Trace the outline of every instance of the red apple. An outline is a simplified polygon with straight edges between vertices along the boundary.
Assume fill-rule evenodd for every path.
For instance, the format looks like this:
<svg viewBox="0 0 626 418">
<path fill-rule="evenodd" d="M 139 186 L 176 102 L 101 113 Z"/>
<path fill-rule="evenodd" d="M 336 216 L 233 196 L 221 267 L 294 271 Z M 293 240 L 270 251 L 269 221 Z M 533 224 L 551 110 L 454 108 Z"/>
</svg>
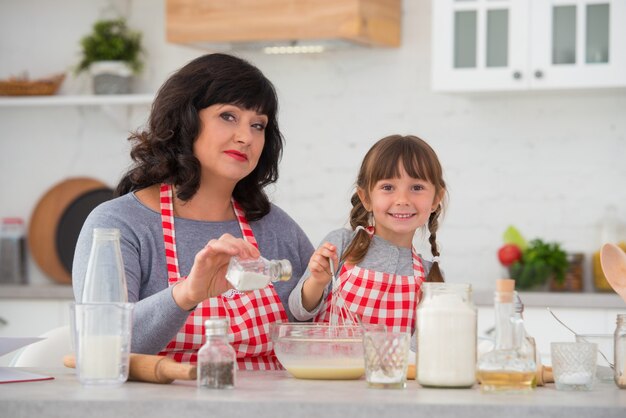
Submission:
<svg viewBox="0 0 626 418">
<path fill-rule="evenodd" d="M 522 256 L 522 252 L 518 246 L 514 244 L 504 244 L 498 251 L 498 257 L 501 264 L 507 267 L 520 260 Z"/>
</svg>

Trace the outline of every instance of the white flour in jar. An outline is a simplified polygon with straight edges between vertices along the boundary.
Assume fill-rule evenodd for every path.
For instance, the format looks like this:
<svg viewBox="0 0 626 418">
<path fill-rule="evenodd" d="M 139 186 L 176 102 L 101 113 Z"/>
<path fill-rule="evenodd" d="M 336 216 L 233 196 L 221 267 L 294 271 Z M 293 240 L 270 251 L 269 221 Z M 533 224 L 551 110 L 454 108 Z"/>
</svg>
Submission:
<svg viewBox="0 0 626 418">
<path fill-rule="evenodd" d="M 418 310 L 417 323 L 417 380 L 421 385 L 430 386 L 453 387 L 469 387 L 475 383 L 476 352 L 476 311 L 457 294 L 447 293 L 434 295 L 423 301 Z"/>
<path fill-rule="evenodd" d="M 229 272 L 227 279 L 233 286 L 237 290 L 242 292 L 261 289 L 267 286 L 271 280 L 270 276 L 255 272 L 241 271 L 235 271 L 237 270 Z"/>
</svg>

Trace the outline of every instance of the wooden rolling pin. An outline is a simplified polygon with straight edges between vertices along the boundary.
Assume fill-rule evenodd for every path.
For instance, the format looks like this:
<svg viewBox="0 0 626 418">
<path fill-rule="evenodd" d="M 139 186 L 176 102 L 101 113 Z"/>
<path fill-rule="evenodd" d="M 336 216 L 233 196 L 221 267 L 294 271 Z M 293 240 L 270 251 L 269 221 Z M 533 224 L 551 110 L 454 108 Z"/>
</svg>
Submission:
<svg viewBox="0 0 626 418">
<path fill-rule="evenodd" d="M 165 384 L 170 383 L 176 379 L 185 380 L 195 380 L 197 376 L 197 369 L 195 365 L 179 363 L 169 357 L 130 353 L 129 380 Z M 63 362 L 66 367 L 76 368 L 76 361 L 74 355 L 67 355 L 63 357 Z"/>
<path fill-rule="evenodd" d="M 553 383 L 554 379 L 552 371 L 552 367 L 541 365 L 536 369 L 536 381 L 538 386 L 543 386 L 547 383 Z M 409 364 L 407 374 L 407 379 L 411 380 L 416 379 L 416 366 L 413 364 Z"/>
</svg>

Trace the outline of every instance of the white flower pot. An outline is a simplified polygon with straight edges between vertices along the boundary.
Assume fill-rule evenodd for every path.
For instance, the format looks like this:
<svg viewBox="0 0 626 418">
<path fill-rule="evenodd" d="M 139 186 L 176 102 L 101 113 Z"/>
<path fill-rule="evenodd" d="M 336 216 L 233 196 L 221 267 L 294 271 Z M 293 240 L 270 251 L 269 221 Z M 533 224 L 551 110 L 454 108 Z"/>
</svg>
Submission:
<svg viewBox="0 0 626 418">
<path fill-rule="evenodd" d="M 123 61 L 99 61 L 90 65 L 89 70 L 93 80 L 93 89 L 95 94 L 129 94 L 131 90 L 132 69 Z"/>
</svg>

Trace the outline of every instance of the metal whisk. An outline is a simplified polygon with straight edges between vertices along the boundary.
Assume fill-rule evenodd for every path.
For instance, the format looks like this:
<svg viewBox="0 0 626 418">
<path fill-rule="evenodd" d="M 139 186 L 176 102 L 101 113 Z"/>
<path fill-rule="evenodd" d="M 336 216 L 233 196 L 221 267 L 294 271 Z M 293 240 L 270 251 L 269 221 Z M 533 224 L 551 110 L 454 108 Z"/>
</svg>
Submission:
<svg viewBox="0 0 626 418">
<path fill-rule="evenodd" d="M 335 270 L 333 260 L 329 259 L 330 264 L 332 285 L 330 305 L 330 326 L 343 325 L 356 325 L 358 324 L 354 316 L 347 306 L 339 288 L 339 281 L 335 274 Z"/>
</svg>

